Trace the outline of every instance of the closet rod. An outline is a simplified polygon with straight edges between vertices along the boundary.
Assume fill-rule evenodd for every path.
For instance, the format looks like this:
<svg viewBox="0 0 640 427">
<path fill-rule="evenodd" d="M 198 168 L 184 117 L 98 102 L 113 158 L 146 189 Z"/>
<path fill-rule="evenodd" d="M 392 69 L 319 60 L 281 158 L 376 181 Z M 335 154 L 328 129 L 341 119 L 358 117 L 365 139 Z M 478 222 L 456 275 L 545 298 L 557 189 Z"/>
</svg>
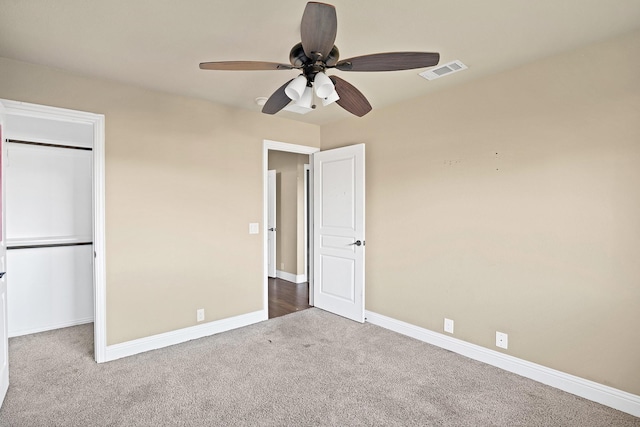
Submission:
<svg viewBox="0 0 640 427">
<path fill-rule="evenodd" d="M 92 151 L 92 148 L 90 147 L 73 146 L 60 144 L 43 143 L 39 142 L 27 141 L 21 140 L 7 139 L 6 142 L 21 144 L 40 146 L 59 148 L 72 149 L 81 150 Z"/>
<path fill-rule="evenodd" d="M 7 250 L 22 249 L 45 248 L 60 247 L 69 246 L 73 246 L 92 245 L 94 242 L 75 242 L 73 243 L 61 243 L 43 244 L 25 245 L 7 246 Z"/>
</svg>

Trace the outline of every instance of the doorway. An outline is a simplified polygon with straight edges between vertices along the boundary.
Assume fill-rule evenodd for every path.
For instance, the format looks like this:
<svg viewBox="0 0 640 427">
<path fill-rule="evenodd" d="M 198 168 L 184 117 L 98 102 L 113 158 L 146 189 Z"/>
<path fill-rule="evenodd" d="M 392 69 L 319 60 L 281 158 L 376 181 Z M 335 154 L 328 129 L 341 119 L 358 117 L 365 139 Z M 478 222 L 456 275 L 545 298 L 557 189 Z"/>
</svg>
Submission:
<svg viewBox="0 0 640 427">
<path fill-rule="evenodd" d="M 309 155 L 282 151 L 270 150 L 268 156 L 268 211 L 267 236 L 269 251 L 268 273 L 269 279 L 269 319 L 310 307 L 309 300 L 307 269 L 307 250 L 306 246 L 308 233 L 306 216 L 308 211 L 307 204 L 307 178 L 306 171 L 309 166 Z"/>
<path fill-rule="evenodd" d="M 265 140 L 263 145 L 264 209 L 263 221 L 265 225 L 264 244 L 264 303 L 266 318 L 272 318 L 313 306 L 313 282 L 311 276 L 312 267 L 309 262 L 310 247 L 312 240 L 309 233 L 312 226 L 308 214 L 313 211 L 308 205 L 313 202 L 308 193 L 310 187 L 309 172 L 310 154 L 320 150 L 316 148 Z M 269 224 L 269 170 L 275 178 L 276 198 L 275 224 Z M 275 241 L 276 251 L 275 255 L 269 263 L 270 245 Z M 275 268 L 269 268 L 274 262 L 275 257 Z"/>
<path fill-rule="evenodd" d="M 106 303 L 105 280 L 105 213 L 104 204 L 105 198 L 104 177 L 104 115 L 0 99 L 4 124 L 4 140 L 13 140 L 13 148 L 22 151 L 23 160 L 34 161 L 46 151 L 55 150 L 59 155 L 56 162 L 63 158 L 77 166 L 82 163 L 89 166 L 89 176 L 84 177 L 89 183 L 88 197 L 89 225 L 81 227 L 84 232 L 78 233 L 65 231 L 63 236 L 53 236 L 59 252 L 80 252 L 84 264 L 81 268 L 90 282 L 88 291 L 93 295 L 88 295 L 88 309 L 94 324 L 94 357 L 97 362 L 106 362 L 106 322 L 105 313 Z M 25 254 L 29 251 L 36 252 L 37 248 L 26 248 L 18 235 L 13 241 L 7 236 L 15 254 Z M 37 242 L 29 242 L 29 246 L 45 246 L 50 242 L 41 239 Z M 12 266 L 9 264 L 7 276 L 11 277 Z M 73 218 L 67 218 L 66 222 L 67 226 L 73 222 Z M 31 148 L 30 153 L 26 153 L 25 147 Z M 87 321 L 86 317 L 80 319 L 80 323 Z M 62 326 L 68 326 L 66 318 Z M 8 154 L 6 145 L 3 154 Z M 51 268 L 60 266 L 54 263 Z M 56 268 L 56 274 L 61 272 Z M 71 270 L 72 275 L 77 273 Z"/>
<path fill-rule="evenodd" d="M 271 319 L 313 307 L 309 303 L 309 289 L 308 282 L 300 283 L 294 283 L 282 279 L 269 277 L 268 280 L 268 292 L 269 296 L 268 307 L 268 318 Z"/>
<path fill-rule="evenodd" d="M 7 266 L 10 270 L 7 280 L 8 294 L 8 332 L 10 337 L 30 334 L 93 322 L 93 283 L 92 264 L 93 258 L 92 223 L 92 147 L 89 140 L 81 143 L 59 141 L 44 143 L 34 141 L 33 135 L 24 134 L 20 140 L 11 137 L 12 132 L 10 128 L 3 146 L 7 161 L 4 166 L 6 214 Z M 29 126 L 38 127 L 42 125 L 40 120 L 31 120 Z M 10 117 L 7 122 L 10 126 L 14 120 Z"/>
</svg>

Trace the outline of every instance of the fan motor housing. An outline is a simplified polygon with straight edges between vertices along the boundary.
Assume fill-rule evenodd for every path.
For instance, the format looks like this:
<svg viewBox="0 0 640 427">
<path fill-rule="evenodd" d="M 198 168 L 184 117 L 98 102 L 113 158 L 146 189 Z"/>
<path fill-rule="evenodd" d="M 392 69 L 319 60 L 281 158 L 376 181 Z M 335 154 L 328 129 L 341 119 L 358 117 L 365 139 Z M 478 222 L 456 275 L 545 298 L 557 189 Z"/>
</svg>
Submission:
<svg viewBox="0 0 640 427">
<path fill-rule="evenodd" d="M 291 49 L 290 54 L 290 63 L 295 67 L 302 67 L 312 60 L 306 56 L 302 47 L 302 43 L 298 43 Z"/>
<path fill-rule="evenodd" d="M 302 46 L 302 43 L 298 43 L 291 49 L 290 54 L 290 63 L 295 67 L 306 67 L 313 64 L 313 60 L 306 55 Z M 325 66 L 333 66 L 337 63 L 339 56 L 339 52 L 338 47 L 334 45 L 328 56 L 325 58 L 319 58 L 319 61 Z"/>
</svg>

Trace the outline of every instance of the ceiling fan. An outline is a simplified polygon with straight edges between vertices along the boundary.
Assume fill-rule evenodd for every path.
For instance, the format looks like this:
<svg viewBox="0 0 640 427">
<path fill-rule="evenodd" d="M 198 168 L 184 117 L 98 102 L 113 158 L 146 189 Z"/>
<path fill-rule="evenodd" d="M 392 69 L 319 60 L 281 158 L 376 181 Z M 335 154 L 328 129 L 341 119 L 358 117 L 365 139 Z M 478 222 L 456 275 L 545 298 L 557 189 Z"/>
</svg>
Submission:
<svg viewBox="0 0 640 427">
<path fill-rule="evenodd" d="M 365 96 L 351 84 L 336 76 L 326 76 L 326 70 L 334 68 L 341 71 L 359 71 L 366 72 L 403 70 L 430 67 L 439 64 L 439 53 L 411 52 L 396 52 L 372 54 L 340 60 L 338 48 L 334 44 L 337 31 L 337 20 L 335 6 L 317 2 L 308 2 L 303 13 L 301 25 L 301 41 L 292 48 L 290 54 L 290 64 L 255 61 L 225 61 L 200 63 L 200 69 L 211 70 L 289 70 L 296 69 L 302 72 L 299 76 L 288 81 L 271 95 L 263 106 L 262 113 L 275 114 L 285 107 L 292 101 L 303 107 L 313 108 L 313 88 L 325 106 L 335 102 L 350 113 L 362 117 L 373 109 Z"/>
</svg>

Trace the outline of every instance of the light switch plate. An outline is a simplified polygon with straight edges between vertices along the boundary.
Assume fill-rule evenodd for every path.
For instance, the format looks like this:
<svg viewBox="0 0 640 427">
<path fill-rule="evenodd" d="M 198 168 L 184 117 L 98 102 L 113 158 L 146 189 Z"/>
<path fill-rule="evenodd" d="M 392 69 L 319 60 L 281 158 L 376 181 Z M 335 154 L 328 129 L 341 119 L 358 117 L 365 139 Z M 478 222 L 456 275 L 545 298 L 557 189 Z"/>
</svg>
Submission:
<svg viewBox="0 0 640 427">
<path fill-rule="evenodd" d="M 259 234 L 259 223 L 250 223 L 249 226 L 249 234 Z"/>
</svg>

